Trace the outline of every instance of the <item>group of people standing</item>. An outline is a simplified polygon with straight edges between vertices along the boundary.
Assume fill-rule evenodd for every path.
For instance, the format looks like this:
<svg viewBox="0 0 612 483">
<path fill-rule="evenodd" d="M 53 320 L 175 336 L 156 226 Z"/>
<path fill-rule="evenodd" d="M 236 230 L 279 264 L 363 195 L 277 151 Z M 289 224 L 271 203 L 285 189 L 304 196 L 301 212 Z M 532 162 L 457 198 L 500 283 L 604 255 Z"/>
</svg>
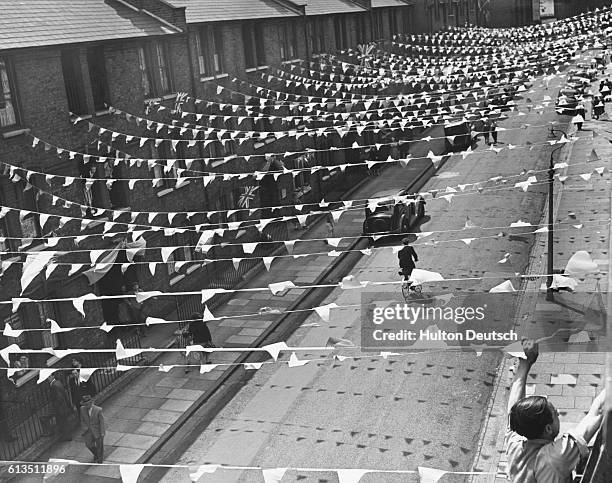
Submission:
<svg viewBox="0 0 612 483">
<path fill-rule="evenodd" d="M 93 403 L 93 397 L 95 393 L 95 387 L 92 381 L 82 379 L 80 373 L 83 361 L 76 356 L 72 361 L 72 369 L 67 381 L 68 391 L 62 381 L 61 371 L 54 372 L 49 378 L 50 397 L 56 430 L 61 441 L 72 441 L 71 433 L 75 426 L 84 428 L 83 435 L 86 447 L 93 453 L 95 463 L 102 463 L 104 448 L 103 440 L 105 435 L 105 424 L 102 409 Z"/>
<path fill-rule="evenodd" d="M 598 120 L 605 112 L 605 106 L 606 102 L 610 102 L 612 99 L 612 83 L 609 79 L 605 79 L 600 82 L 599 89 L 599 94 L 593 97 L 593 110 L 592 114 L 593 118 Z"/>
</svg>

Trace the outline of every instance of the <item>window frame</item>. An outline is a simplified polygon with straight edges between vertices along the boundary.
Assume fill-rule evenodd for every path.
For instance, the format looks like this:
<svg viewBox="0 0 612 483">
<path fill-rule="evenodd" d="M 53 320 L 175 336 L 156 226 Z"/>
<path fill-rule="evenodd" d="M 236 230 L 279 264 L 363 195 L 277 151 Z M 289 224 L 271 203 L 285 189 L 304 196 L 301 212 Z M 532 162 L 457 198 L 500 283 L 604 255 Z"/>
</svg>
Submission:
<svg viewBox="0 0 612 483">
<path fill-rule="evenodd" d="M 265 45 L 264 32 L 262 28 L 262 22 L 256 21 L 248 21 L 242 23 L 241 29 L 242 35 L 245 66 L 248 69 L 252 69 L 264 66 L 266 65 Z"/>
<path fill-rule="evenodd" d="M 174 90 L 174 74 L 168 41 L 154 40 L 144 43 L 138 47 L 138 51 L 139 69 L 141 73 L 141 86 L 145 99 L 158 98 L 171 94 Z"/>
<path fill-rule="evenodd" d="M 108 82 L 108 78 L 106 68 L 106 59 L 104 46 L 100 45 L 87 48 L 87 58 L 89 78 L 94 107 L 94 111 L 98 112 L 107 109 L 107 105 L 111 104 L 110 92 Z"/>
<path fill-rule="evenodd" d="M 88 114 L 88 106 L 82 69 L 82 64 L 81 53 L 79 49 L 63 49 L 60 53 L 60 59 L 67 103 L 69 111 L 77 115 Z"/>
<path fill-rule="evenodd" d="M 282 61 L 286 61 L 294 59 L 297 57 L 297 43 L 296 30 L 290 21 L 286 21 L 281 24 L 278 29 L 279 35 L 279 47 L 280 57 Z"/>
<path fill-rule="evenodd" d="M 225 62 L 222 48 L 223 42 L 223 32 L 219 25 L 207 24 L 200 27 L 196 34 L 196 45 L 198 61 L 198 69 L 201 76 L 212 77 L 225 73 Z"/>
<path fill-rule="evenodd" d="M 176 151 L 172 146 L 170 141 L 164 141 L 158 146 L 151 145 L 151 159 L 176 159 L 166 174 L 166 169 L 167 165 L 155 164 L 153 167 L 154 178 L 160 178 L 154 186 L 159 190 L 171 190 L 175 188 L 179 169 L 186 169 L 185 159 L 183 148 L 179 142 Z M 161 169 L 161 176 L 158 175 Z"/>
<path fill-rule="evenodd" d="M 15 79 L 14 65 L 11 58 L 7 56 L 0 56 L 0 65 L 4 65 L 4 71 L 0 68 L 0 95 L 2 98 L 0 101 L 0 105 L 11 103 L 12 115 L 14 118 L 14 122 L 10 124 L 4 124 L 2 121 L 2 116 L 0 116 L 0 132 L 18 129 L 21 125 L 20 109 L 19 100 Z M 0 106 L 0 110 L 7 110 L 7 107 L 1 108 Z M 5 79 L 2 78 L 2 71 L 5 75 Z M 5 82 L 6 84 L 7 92 L 5 92 Z"/>
</svg>

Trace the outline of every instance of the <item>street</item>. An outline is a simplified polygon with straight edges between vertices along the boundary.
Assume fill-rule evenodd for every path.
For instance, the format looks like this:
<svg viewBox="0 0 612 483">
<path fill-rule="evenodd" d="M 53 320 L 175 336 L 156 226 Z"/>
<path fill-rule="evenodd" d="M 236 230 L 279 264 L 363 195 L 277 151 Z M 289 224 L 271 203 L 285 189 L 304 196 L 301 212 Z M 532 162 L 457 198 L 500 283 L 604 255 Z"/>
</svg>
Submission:
<svg viewBox="0 0 612 483">
<path fill-rule="evenodd" d="M 350 357 L 342 361 L 334 360 L 326 353 L 300 353 L 300 359 L 322 358 L 321 362 L 290 368 L 286 364 L 264 365 L 175 464 L 216 464 L 257 467 L 416 469 L 417 465 L 465 472 L 469 469 L 501 355 L 500 351 L 485 351 L 478 356 L 475 351 L 434 351 L 381 358 L 376 352 L 366 356 L 357 349 L 339 348 L 335 353 Z M 509 278 L 518 289 L 521 281 L 513 276 L 526 268 L 533 236 L 508 236 L 508 225 L 519 220 L 538 225 L 547 187 L 514 188 L 514 177 L 506 184 L 488 183 L 481 192 L 458 193 L 449 200 L 438 197 L 427 201 L 428 220 L 419 231 L 444 231 L 419 239 L 414 245 L 419 257 L 417 268 L 439 272 L 446 278 L 485 277 L 481 279 L 444 283 L 435 290 L 486 295 L 490 288 Z M 481 140 L 475 153 L 466 157 L 454 155 L 422 190 L 444 190 L 448 187 L 485 181 L 492 177 L 518 176 L 523 169 L 541 170 L 547 167 L 549 152 L 547 124 L 558 119 L 550 105 L 520 117 L 511 111 L 501 130 L 498 148 L 519 147 L 493 152 Z M 327 324 L 314 313 L 286 343 L 290 346 L 324 346 L 331 336 L 360 344 L 360 308 L 334 309 Z M 397 279 L 397 257 L 390 248 L 373 250 L 372 255 L 363 257 L 352 273 L 358 280 L 385 281 Z M 224 482 L 261 482 L 261 471 L 216 470 L 206 481 Z M 360 291 L 337 289 L 324 303 L 343 305 L 360 304 Z M 292 478 L 302 481 L 334 481 L 334 473 L 289 470 Z M 375 183 L 377 189 L 396 186 L 403 168 L 395 167 L 384 171 Z M 165 475 L 164 482 L 178 481 L 187 477 L 185 469 L 172 469 Z M 386 285 L 388 300 L 403 301 L 399 285 Z M 546 93 L 537 81 L 534 90 L 527 95 L 533 100 L 541 100 Z M 406 475 L 385 474 L 384 482 L 407 481 Z M 514 316 L 501 306 L 494 316 L 506 321 Z M 361 482 L 381 481 L 381 475 L 365 474 Z M 444 481 L 463 481 L 461 476 L 446 476 Z M 468 218 L 476 227 L 462 231 Z M 528 141 L 534 144 L 533 150 L 523 148 Z M 460 239 L 476 238 L 468 244 Z M 519 129 L 530 123 L 529 129 Z"/>
</svg>

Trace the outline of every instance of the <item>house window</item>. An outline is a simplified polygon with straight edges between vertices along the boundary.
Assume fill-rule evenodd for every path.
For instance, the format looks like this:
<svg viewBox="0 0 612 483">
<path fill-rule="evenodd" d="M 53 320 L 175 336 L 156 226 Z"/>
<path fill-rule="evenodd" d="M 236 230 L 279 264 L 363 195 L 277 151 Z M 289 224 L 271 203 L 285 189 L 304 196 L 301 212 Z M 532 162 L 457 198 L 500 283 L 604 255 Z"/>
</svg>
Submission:
<svg viewBox="0 0 612 483">
<path fill-rule="evenodd" d="M 158 181 L 155 187 L 162 189 L 172 189 L 176 184 L 176 179 L 179 175 L 179 169 L 186 169 L 184 158 L 184 148 L 179 144 L 175 150 L 168 141 L 164 141 L 157 147 L 152 147 L 152 159 L 163 160 L 154 165 L 154 176 Z M 166 160 L 173 160 L 171 161 L 164 161 Z"/>
<path fill-rule="evenodd" d="M 317 18 L 310 21 L 309 24 L 311 47 L 313 53 L 320 53 L 326 50 L 324 19 Z"/>
<path fill-rule="evenodd" d="M 87 50 L 87 57 L 89 72 L 90 83 L 91 85 L 95 111 L 100 111 L 105 110 L 110 103 L 110 99 L 105 65 L 104 48 L 102 47 L 94 47 Z"/>
<path fill-rule="evenodd" d="M 391 38 L 398 33 L 399 33 L 398 22 L 397 12 L 396 9 L 390 9 L 389 12 L 389 18 L 390 34 Z"/>
<path fill-rule="evenodd" d="M 245 64 L 247 68 L 252 68 L 265 65 L 265 53 L 264 46 L 263 31 L 261 23 L 248 22 L 242 24 L 242 30 L 243 46 L 245 54 Z"/>
<path fill-rule="evenodd" d="M 222 191 L 217 199 L 216 204 L 217 218 L 216 223 L 226 223 L 233 220 L 227 218 L 227 210 L 237 209 L 236 208 L 234 197 L 234 191 L 229 189 Z"/>
<path fill-rule="evenodd" d="M 336 44 L 336 48 L 340 50 L 346 49 L 348 44 L 347 37 L 346 22 L 343 16 L 337 15 L 339 16 L 334 17 L 334 27 Z"/>
<path fill-rule="evenodd" d="M 410 7 L 408 7 L 403 9 L 402 15 L 403 21 L 403 33 L 410 33 L 414 31 L 413 26 L 413 9 Z"/>
<path fill-rule="evenodd" d="M 145 97 L 158 97 L 172 93 L 173 83 L 167 43 L 155 41 L 138 48 L 139 66 L 141 73 L 141 85 Z"/>
<path fill-rule="evenodd" d="M 310 168 L 313 164 L 313 157 L 311 153 L 302 155 L 295 159 L 294 165 L 295 169 L 299 170 L 297 175 L 294 178 L 294 185 L 297 190 L 302 190 L 307 187 L 310 187 L 310 173 L 311 175 Z"/>
<path fill-rule="evenodd" d="M 224 62 L 222 54 L 222 48 L 223 44 L 222 33 L 219 27 L 210 25 L 202 28 L 196 38 L 196 43 L 199 67 L 200 74 L 204 76 L 212 76 L 216 74 L 220 74 L 224 72 Z"/>
<path fill-rule="evenodd" d="M 15 183 L 13 184 L 21 210 L 19 217 L 21 229 L 21 234 L 23 238 L 41 238 L 42 230 L 39 223 L 38 206 L 36 195 L 33 188 L 25 189 L 23 183 Z M 41 243 L 41 240 L 36 240 L 36 243 Z M 23 243 L 27 243 L 27 241 L 23 239 Z"/>
<path fill-rule="evenodd" d="M 8 62 L 6 59 L 0 58 L 0 128 L 15 126 L 18 124 L 18 120 L 16 104 L 14 91 L 12 89 L 10 79 L 10 71 Z"/>
<path fill-rule="evenodd" d="M 69 110 L 76 114 L 83 114 L 87 112 L 87 107 L 83 84 L 83 79 L 81 69 L 80 55 L 78 50 L 66 50 L 61 52 L 61 58 L 62 70 Z"/>
<path fill-rule="evenodd" d="M 281 60 L 287 60 L 295 58 L 297 53 L 297 49 L 296 30 L 292 24 L 288 22 L 286 22 L 279 27 L 279 38 L 280 52 Z"/>
<path fill-rule="evenodd" d="M 357 32 L 356 30 L 357 37 L 357 44 L 365 44 L 367 41 L 367 17 L 367 13 L 357 14 Z"/>
<path fill-rule="evenodd" d="M 382 38 L 383 34 L 383 23 L 382 12 L 379 10 L 373 13 L 373 21 L 374 23 L 373 28 L 374 36 L 374 40 L 378 40 Z"/>
</svg>

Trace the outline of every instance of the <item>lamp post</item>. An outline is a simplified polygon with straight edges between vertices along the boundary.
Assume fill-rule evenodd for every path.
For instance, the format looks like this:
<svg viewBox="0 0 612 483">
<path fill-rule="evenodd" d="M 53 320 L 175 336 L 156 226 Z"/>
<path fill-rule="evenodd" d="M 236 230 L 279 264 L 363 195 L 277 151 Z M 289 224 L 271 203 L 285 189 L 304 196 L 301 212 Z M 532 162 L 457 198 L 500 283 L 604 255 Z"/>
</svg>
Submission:
<svg viewBox="0 0 612 483">
<path fill-rule="evenodd" d="M 564 145 L 561 145 L 551 151 L 549 160 L 548 179 L 548 231 L 547 254 L 547 288 L 546 301 L 553 301 L 554 299 L 552 286 L 553 282 L 554 261 L 553 257 L 554 253 L 553 249 L 554 239 L 554 208 L 553 204 L 554 186 L 554 153 L 562 149 Z M 558 129 L 554 129 L 551 126 L 549 136 L 555 138 L 555 132 L 560 132 L 567 138 L 565 131 Z"/>
</svg>

